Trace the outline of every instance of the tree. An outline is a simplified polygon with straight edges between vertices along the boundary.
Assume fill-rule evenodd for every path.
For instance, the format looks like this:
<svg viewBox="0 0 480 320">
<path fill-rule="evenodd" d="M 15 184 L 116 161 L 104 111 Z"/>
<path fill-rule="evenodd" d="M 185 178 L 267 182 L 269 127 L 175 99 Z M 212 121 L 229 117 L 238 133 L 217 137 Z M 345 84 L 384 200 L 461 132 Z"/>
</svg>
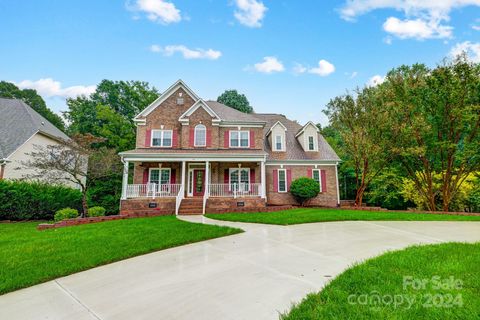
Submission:
<svg viewBox="0 0 480 320">
<path fill-rule="evenodd" d="M 294 196 L 297 201 L 301 203 L 302 207 L 306 202 L 306 201 L 313 198 L 317 196 L 320 190 L 319 183 L 314 180 L 315 179 L 305 177 L 301 177 L 291 182 L 290 189 L 290 193 Z"/>
<path fill-rule="evenodd" d="M 383 137 L 384 143 L 392 146 L 396 160 L 400 162 L 423 200 L 427 209 L 432 211 L 439 210 L 449 211 L 457 194 L 465 180 L 474 172 L 480 170 L 480 84 L 480 64 L 469 62 L 464 54 L 453 61 L 447 61 L 432 70 L 423 65 L 402 66 L 389 72 L 385 82 L 381 85 L 385 103 L 389 116 L 386 120 L 390 129 Z"/>
<path fill-rule="evenodd" d="M 378 88 L 367 87 L 363 89 L 357 89 L 354 95 L 348 94 L 334 98 L 327 105 L 327 109 L 325 113 L 329 118 L 331 126 L 340 134 L 342 143 L 337 150 L 340 149 L 341 153 L 350 155 L 345 160 L 346 165 L 354 167 L 356 189 L 355 206 L 362 206 L 364 193 L 372 180 L 385 166 L 389 160 L 389 150 L 388 145 L 380 144 L 380 138 L 385 130 L 384 125 L 387 115 L 382 108 L 381 97 L 378 93 Z"/>
<path fill-rule="evenodd" d="M 4 81 L 0 81 L 0 97 L 6 98 L 10 98 L 21 99 L 33 109 L 41 115 L 59 129 L 65 132 L 65 124 L 60 116 L 56 114 L 47 107 L 45 102 L 41 96 L 35 90 L 31 89 L 26 89 L 20 90 L 15 84 L 8 82 Z"/>
<path fill-rule="evenodd" d="M 246 113 L 251 113 L 253 112 L 253 108 L 251 107 L 249 102 L 245 95 L 243 94 L 238 93 L 237 90 L 226 90 L 217 98 L 217 102 L 222 103 L 241 112 Z"/>
<path fill-rule="evenodd" d="M 83 208 L 82 217 L 88 216 L 87 195 L 89 188 L 96 180 L 112 176 L 117 175 L 121 168 L 119 164 L 118 156 L 114 149 L 108 149 L 104 147 L 98 149 L 93 146 L 102 142 L 104 139 L 88 134 L 86 135 L 74 135 L 71 140 L 62 140 L 59 144 L 43 146 L 35 145 L 34 151 L 29 154 L 31 158 L 21 164 L 29 168 L 35 169 L 36 173 L 28 177 L 33 178 L 41 178 L 52 183 L 72 182 L 80 186 L 82 194 L 82 206 Z"/>
</svg>

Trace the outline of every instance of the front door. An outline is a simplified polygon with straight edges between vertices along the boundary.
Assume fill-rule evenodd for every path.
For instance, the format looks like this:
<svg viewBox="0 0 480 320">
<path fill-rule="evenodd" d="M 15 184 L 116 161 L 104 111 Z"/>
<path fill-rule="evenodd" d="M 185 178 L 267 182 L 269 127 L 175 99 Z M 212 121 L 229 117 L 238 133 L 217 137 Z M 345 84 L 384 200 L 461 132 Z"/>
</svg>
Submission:
<svg viewBox="0 0 480 320">
<path fill-rule="evenodd" d="M 193 196 L 202 196 L 204 195 L 205 185 L 205 170 L 203 169 L 194 169 L 193 172 Z"/>
</svg>

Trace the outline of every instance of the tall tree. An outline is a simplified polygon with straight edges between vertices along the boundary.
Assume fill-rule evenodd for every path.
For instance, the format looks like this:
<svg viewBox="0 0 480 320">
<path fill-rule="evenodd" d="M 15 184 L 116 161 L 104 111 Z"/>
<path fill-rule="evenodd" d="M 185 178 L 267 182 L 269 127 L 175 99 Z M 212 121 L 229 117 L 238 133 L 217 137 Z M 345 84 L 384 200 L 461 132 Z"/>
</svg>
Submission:
<svg viewBox="0 0 480 320">
<path fill-rule="evenodd" d="M 237 110 L 244 113 L 251 113 L 253 112 L 253 108 L 251 107 L 249 102 L 245 95 L 243 94 L 238 93 L 237 90 L 225 90 L 217 99 L 217 101 Z"/>
<path fill-rule="evenodd" d="M 356 90 L 355 95 L 349 94 L 332 99 L 327 105 L 327 109 L 325 113 L 329 118 L 331 127 L 337 130 L 341 137 L 343 144 L 338 146 L 336 150 L 341 149 L 341 153 L 350 155 L 344 161 L 354 168 L 356 185 L 355 206 L 362 206 L 364 193 L 372 180 L 385 166 L 388 162 L 389 158 L 389 153 L 388 146 L 380 144 L 380 138 L 384 131 L 383 123 L 385 123 L 386 113 L 382 110 L 377 88 L 368 87 Z"/>
<path fill-rule="evenodd" d="M 36 170 L 36 174 L 30 175 L 30 178 L 39 177 L 53 183 L 61 183 L 67 181 L 72 182 L 80 186 L 82 194 L 82 206 L 83 208 L 82 217 L 88 216 L 87 195 L 89 188 L 96 180 L 118 175 L 122 167 L 119 161 L 115 150 L 104 148 L 96 149 L 94 145 L 100 143 L 103 139 L 88 134 L 86 135 L 74 135 L 71 140 L 63 140 L 59 144 L 43 146 L 35 145 L 34 150 L 29 154 L 31 158 L 21 164 L 25 166 Z"/>
<path fill-rule="evenodd" d="M 45 102 L 41 96 L 35 90 L 31 89 L 26 89 L 20 90 L 15 84 L 8 82 L 4 81 L 0 81 L 0 97 L 6 98 L 10 98 L 21 99 L 33 109 L 58 128 L 63 131 L 65 131 L 65 124 L 60 116 L 56 114 L 47 107 Z"/>
<path fill-rule="evenodd" d="M 395 151 L 396 157 L 401 163 L 414 183 L 420 195 L 424 198 L 429 210 L 450 210 L 450 205 L 460 187 L 467 177 L 480 168 L 480 64 L 471 63 L 464 54 L 453 61 L 447 61 L 432 70 L 423 65 L 404 66 L 390 71 L 382 88 L 389 114 L 388 120 L 391 134 L 384 136 Z M 440 187 L 436 187 L 435 177 L 441 175 Z"/>
</svg>

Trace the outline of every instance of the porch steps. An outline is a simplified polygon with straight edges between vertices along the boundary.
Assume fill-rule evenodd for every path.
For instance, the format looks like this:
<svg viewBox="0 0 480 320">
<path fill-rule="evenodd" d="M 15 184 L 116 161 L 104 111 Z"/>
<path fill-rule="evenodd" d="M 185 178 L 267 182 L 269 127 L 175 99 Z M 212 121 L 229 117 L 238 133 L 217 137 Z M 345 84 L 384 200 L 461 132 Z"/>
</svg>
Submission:
<svg viewBox="0 0 480 320">
<path fill-rule="evenodd" d="M 200 215 L 202 214 L 203 204 L 203 199 L 201 198 L 187 198 L 183 199 L 180 205 L 179 212 L 180 215 Z"/>
</svg>

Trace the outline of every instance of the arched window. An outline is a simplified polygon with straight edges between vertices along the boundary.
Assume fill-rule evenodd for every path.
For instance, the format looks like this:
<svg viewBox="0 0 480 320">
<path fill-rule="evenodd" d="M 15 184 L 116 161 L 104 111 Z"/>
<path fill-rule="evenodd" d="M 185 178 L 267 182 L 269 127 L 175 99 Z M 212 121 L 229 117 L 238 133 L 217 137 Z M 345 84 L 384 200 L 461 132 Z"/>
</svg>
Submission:
<svg viewBox="0 0 480 320">
<path fill-rule="evenodd" d="M 197 147 L 205 147 L 206 145 L 206 129 L 205 125 L 201 124 L 199 124 L 195 127 L 194 136 L 194 146 Z"/>
</svg>

